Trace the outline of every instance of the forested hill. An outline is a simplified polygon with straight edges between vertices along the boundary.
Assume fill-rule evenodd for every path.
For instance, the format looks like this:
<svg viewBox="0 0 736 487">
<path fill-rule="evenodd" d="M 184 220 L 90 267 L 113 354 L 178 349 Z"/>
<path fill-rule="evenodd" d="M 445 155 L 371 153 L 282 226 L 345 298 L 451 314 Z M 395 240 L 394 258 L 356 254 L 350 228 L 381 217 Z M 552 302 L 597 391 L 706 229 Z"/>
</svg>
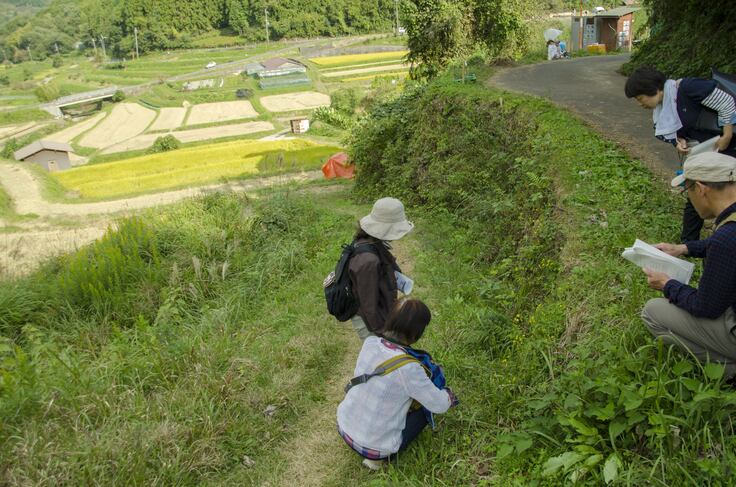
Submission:
<svg viewBox="0 0 736 487">
<path fill-rule="evenodd" d="M 281 0 L 277 2 L 262 0 L 110 0 L 52 0 L 46 9 L 30 19 L 23 17 L 0 28 L 0 46 L 16 61 L 23 61 L 29 47 L 35 56 L 41 57 L 57 52 L 69 52 L 80 42 L 89 43 L 103 35 L 111 53 L 122 56 L 128 55 L 134 51 L 134 28 L 139 30 L 139 47 L 142 52 L 160 49 L 187 47 L 193 37 L 214 29 L 228 28 L 248 40 L 264 40 L 266 31 L 264 11 L 268 8 L 270 39 L 285 38 L 346 35 L 390 30 L 394 16 L 394 0 Z"/>
<path fill-rule="evenodd" d="M 31 16 L 40 9 L 48 4 L 50 0 L 0 0 L 0 28 L 9 21 L 18 17 Z"/>
</svg>

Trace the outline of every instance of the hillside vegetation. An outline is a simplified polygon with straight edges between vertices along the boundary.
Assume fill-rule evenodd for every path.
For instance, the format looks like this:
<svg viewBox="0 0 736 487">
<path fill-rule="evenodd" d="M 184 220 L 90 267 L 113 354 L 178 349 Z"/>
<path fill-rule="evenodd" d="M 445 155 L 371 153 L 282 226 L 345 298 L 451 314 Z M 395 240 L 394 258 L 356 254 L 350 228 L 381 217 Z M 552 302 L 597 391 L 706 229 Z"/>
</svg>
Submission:
<svg viewBox="0 0 736 487">
<path fill-rule="evenodd" d="M 272 41 L 285 38 L 347 35 L 391 30 L 394 11 L 392 0 L 369 2 L 358 0 L 308 0 L 300 2 L 274 2 L 235 0 L 161 0 L 153 2 L 145 0 L 52 0 L 48 7 L 33 17 L 20 17 L 0 32 L 0 47 L 4 48 L 8 57 L 18 61 L 27 59 L 29 47 L 35 59 L 42 59 L 48 55 L 73 51 L 78 40 L 86 47 L 92 49 L 94 38 L 98 49 L 102 46 L 102 36 L 110 54 L 130 58 L 135 51 L 134 29 L 138 29 L 139 52 L 191 47 L 196 36 L 215 30 L 223 30 L 252 41 L 265 40 L 266 22 L 264 10 L 268 8 L 269 36 Z"/>
<path fill-rule="evenodd" d="M 693 76 L 701 76 L 710 77 L 712 67 L 730 73 L 736 73 L 736 58 L 733 54 L 733 46 L 736 46 L 736 12 L 728 2 L 717 2 L 704 8 L 704 3 L 696 0 L 644 0 L 644 4 L 650 11 L 649 21 L 650 37 L 632 56 L 631 62 L 624 67 L 627 73 L 642 65 L 654 66 L 672 77 Z"/>
<path fill-rule="evenodd" d="M 0 398 L 0 483 L 45 485 L 130 484 L 193 485 L 557 485 L 576 482 L 582 485 L 725 485 L 733 475 L 735 393 L 721 387 L 721 367 L 704 366 L 653 344 L 637 313 L 652 295 L 641 272 L 618 256 L 634 239 L 667 240 L 676 237 L 679 204 L 641 165 L 551 104 L 441 78 L 378 107 L 354 129 L 350 148 L 360 170 L 352 201 L 342 185 L 263 194 L 256 200 L 225 194 L 212 195 L 123 221 L 102 240 L 74 254 L 53 261 L 35 275 L 0 286 L 0 353 L 3 363 Z M 374 197 L 387 195 L 402 197 L 417 228 L 399 247 L 412 266 L 416 296 L 427 301 L 435 317 L 420 345 L 434 353 L 462 402 L 383 473 L 368 473 L 332 429 L 338 399 L 328 393 L 349 379 L 356 343 L 353 331 L 326 316 L 320 283 Z M 307 464 L 294 465 L 295 446 L 311 446 L 314 435 L 330 448 L 308 450 Z"/>
</svg>

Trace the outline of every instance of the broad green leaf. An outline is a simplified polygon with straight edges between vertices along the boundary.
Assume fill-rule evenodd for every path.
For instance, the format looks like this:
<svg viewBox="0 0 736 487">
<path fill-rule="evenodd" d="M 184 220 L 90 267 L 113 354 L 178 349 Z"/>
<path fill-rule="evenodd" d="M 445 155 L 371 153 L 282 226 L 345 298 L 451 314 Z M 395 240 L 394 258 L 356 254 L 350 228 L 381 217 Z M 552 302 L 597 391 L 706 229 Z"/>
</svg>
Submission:
<svg viewBox="0 0 736 487">
<path fill-rule="evenodd" d="M 572 427 L 576 429 L 579 433 L 585 436 L 597 436 L 598 432 L 596 428 L 590 426 L 581 420 L 573 418 L 569 418 L 569 422 Z"/>
<path fill-rule="evenodd" d="M 586 411 L 586 415 L 595 417 L 597 419 L 603 421 L 609 420 L 615 416 L 615 407 L 613 403 L 609 402 L 605 408 L 597 407 L 591 407 Z"/>
<path fill-rule="evenodd" d="M 501 459 L 506 457 L 511 454 L 514 450 L 514 446 L 509 444 L 503 443 L 498 447 L 497 451 L 496 456 L 497 459 Z"/>
<path fill-rule="evenodd" d="M 521 438 L 516 441 L 514 445 L 515 449 L 517 453 L 521 453 L 525 451 L 531 447 L 533 443 L 533 440 L 529 437 L 524 437 L 526 438 Z"/>
<path fill-rule="evenodd" d="M 621 465 L 620 459 L 616 453 L 612 453 L 608 458 L 605 463 L 603 471 L 604 481 L 608 484 L 616 480 L 618 476 L 618 472 Z"/>
<path fill-rule="evenodd" d="M 638 394 L 636 392 L 626 389 L 622 389 L 620 398 L 619 399 L 619 403 L 624 406 L 625 410 L 628 412 L 636 409 L 642 404 L 644 399 Z"/>
<path fill-rule="evenodd" d="M 725 370 L 723 365 L 713 363 L 709 363 L 704 366 L 704 372 L 707 377 L 712 380 L 717 380 L 722 378 Z"/>
<path fill-rule="evenodd" d="M 570 452 L 566 452 L 558 456 L 550 458 L 544 463 L 543 468 L 542 475 L 546 477 L 556 474 L 560 469 L 567 470 L 573 465 L 580 462 L 584 457 L 584 456 L 572 451 Z"/>
<path fill-rule="evenodd" d="M 573 394 L 568 394 L 565 400 L 563 405 L 566 410 L 577 410 L 582 404 L 582 403 L 579 397 Z"/>
<path fill-rule="evenodd" d="M 687 389 L 693 392 L 699 391 L 702 386 L 702 382 L 696 379 L 690 378 L 681 378 L 680 381 Z"/>
<path fill-rule="evenodd" d="M 691 361 L 687 360 L 681 360 L 676 364 L 672 368 L 673 373 L 676 375 L 682 375 L 689 372 L 693 371 L 693 365 Z"/>
<path fill-rule="evenodd" d="M 626 430 L 629 425 L 625 417 L 618 417 L 609 423 L 609 435 L 612 440 L 619 436 L 622 432 Z"/>
<path fill-rule="evenodd" d="M 589 468 L 593 467 L 602 461 L 603 457 L 603 455 L 599 454 L 595 454 L 590 456 L 585 460 L 584 465 Z"/>
<path fill-rule="evenodd" d="M 693 402 L 699 402 L 707 400 L 716 398 L 720 396 L 720 392 L 713 390 L 708 390 L 701 392 L 697 393 L 693 398 Z"/>
</svg>

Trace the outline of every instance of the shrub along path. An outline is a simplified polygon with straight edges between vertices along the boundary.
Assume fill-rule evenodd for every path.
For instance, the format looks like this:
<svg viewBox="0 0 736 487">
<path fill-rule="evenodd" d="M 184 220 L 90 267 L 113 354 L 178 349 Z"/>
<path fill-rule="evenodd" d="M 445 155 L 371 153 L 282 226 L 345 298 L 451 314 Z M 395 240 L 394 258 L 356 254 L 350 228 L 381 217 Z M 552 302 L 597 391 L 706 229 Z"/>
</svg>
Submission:
<svg viewBox="0 0 736 487">
<path fill-rule="evenodd" d="M 562 106 L 570 109 L 608 138 L 622 146 L 625 150 L 648 165 L 650 169 L 668 178 L 674 170 L 679 169 L 680 164 L 675 150 L 655 138 L 652 129 L 651 111 L 641 109 L 635 101 L 626 98 L 624 92 L 626 78 L 617 72 L 630 56 L 626 55 L 585 57 L 568 60 L 542 63 L 502 70 L 492 77 L 488 84 L 508 90 L 526 93 L 546 98 Z"/>
</svg>

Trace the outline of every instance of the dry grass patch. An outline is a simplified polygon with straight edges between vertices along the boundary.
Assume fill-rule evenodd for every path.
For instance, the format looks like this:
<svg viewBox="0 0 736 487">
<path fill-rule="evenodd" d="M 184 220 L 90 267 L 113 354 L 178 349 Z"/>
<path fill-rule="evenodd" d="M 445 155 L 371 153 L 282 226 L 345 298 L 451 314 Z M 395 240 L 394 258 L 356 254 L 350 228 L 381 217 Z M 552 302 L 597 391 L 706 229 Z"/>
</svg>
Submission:
<svg viewBox="0 0 736 487">
<path fill-rule="evenodd" d="M 230 101 L 228 102 L 219 102 L 200 104 L 192 106 L 189 117 L 187 121 L 187 125 L 191 125 L 220 122 L 245 118 L 253 118 L 258 116 L 258 112 L 253 107 L 249 101 Z"/>
</svg>

